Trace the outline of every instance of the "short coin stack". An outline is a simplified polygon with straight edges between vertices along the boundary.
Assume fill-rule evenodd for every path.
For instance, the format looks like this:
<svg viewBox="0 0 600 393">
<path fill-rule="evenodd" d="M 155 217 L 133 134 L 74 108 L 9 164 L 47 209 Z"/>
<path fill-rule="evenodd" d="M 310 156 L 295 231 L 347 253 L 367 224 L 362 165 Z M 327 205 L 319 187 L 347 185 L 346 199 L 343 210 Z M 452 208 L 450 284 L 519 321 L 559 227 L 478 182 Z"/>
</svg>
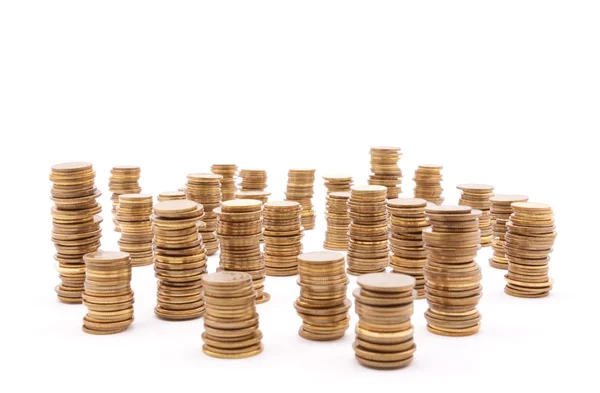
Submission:
<svg viewBox="0 0 600 393">
<path fill-rule="evenodd" d="M 234 199 L 250 199 L 259 200 L 264 204 L 268 201 L 268 197 L 271 195 L 270 192 L 264 191 L 255 190 L 251 190 L 249 191 L 239 191 L 235 193 L 235 198 L 231 198 Z"/>
<path fill-rule="evenodd" d="M 286 192 L 286 200 L 299 202 L 302 206 L 302 211 L 301 215 L 302 219 L 302 224 L 305 230 L 313 229 L 315 225 L 316 215 L 315 211 L 313 209 L 312 199 L 314 192 L 315 169 L 290 169 L 288 172 L 288 180 Z"/>
<path fill-rule="evenodd" d="M 398 165 L 398 162 L 401 156 L 401 149 L 397 147 L 373 147 L 370 149 L 371 161 L 371 174 L 368 181 L 368 185 L 379 185 L 387 187 L 387 198 L 390 199 L 397 198 L 401 192 L 402 172 Z"/>
<path fill-rule="evenodd" d="M 464 206 L 468 206 L 474 209 L 480 210 L 482 212 L 479 220 L 479 225 L 481 232 L 481 247 L 491 246 L 492 234 L 492 218 L 490 213 L 491 205 L 490 199 L 494 194 L 494 187 L 490 185 L 480 184 L 463 184 L 456 187 L 463 191 L 459 201 L 459 205 Z"/>
<path fill-rule="evenodd" d="M 118 333 L 127 329 L 134 320 L 134 294 L 130 285 L 132 269 L 130 255 L 124 252 L 99 251 L 86 254 L 84 257 L 86 269 L 85 290 L 83 294 L 83 302 L 88 311 L 83 320 L 83 331 L 92 334 L 101 335 Z"/>
<path fill-rule="evenodd" d="M 238 272 L 217 272 L 205 276 L 203 280 L 206 306 L 206 312 L 204 317 L 203 352 L 212 357 L 232 359 L 249 357 L 261 353 L 263 349 L 262 334 L 259 328 L 259 317 L 255 305 L 255 292 L 253 287 L 252 278 L 249 274 Z"/>
<path fill-rule="evenodd" d="M 210 173 L 194 173 L 187 176 L 186 191 L 186 198 L 203 205 L 205 215 L 203 219 L 206 225 L 199 229 L 203 241 L 205 245 L 206 251 L 209 256 L 214 254 L 218 251 L 219 245 L 215 234 L 216 226 L 216 216 L 213 210 L 219 207 L 221 202 L 221 191 L 220 182 L 223 176 Z"/>
<path fill-rule="evenodd" d="M 388 231 L 388 218 L 386 202 L 387 189 L 383 186 L 371 185 L 369 186 L 351 186 L 351 196 L 348 201 L 349 211 L 351 222 L 349 232 L 349 241 L 347 258 L 349 274 L 358 275 L 366 273 L 384 272 L 389 262 Z"/>
<path fill-rule="evenodd" d="M 159 202 L 162 202 L 170 200 L 182 200 L 186 199 L 186 196 L 184 191 L 169 191 L 165 192 L 161 192 L 158 196 L 158 198 L 157 198 Z"/>
<path fill-rule="evenodd" d="M 152 218 L 155 249 L 155 275 L 158 280 L 156 315 L 161 319 L 170 320 L 187 320 L 200 317 L 204 312 L 205 307 L 202 291 L 202 278 L 206 273 L 207 254 L 201 238 L 198 234 L 198 227 L 205 224 L 200 221 L 204 214 L 203 207 L 195 202 L 187 200 L 172 200 L 155 204 Z"/>
<path fill-rule="evenodd" d="M 222 176 L 221 183 L 222 201 L 230 200 L 235 198 L 235 194 L 237 191 L 237 173 L 238 167 L 234 164 L 215 164 L 211 166 L 211 172 Z"/>
<path fill-rule="evenodd" d="M 81 303 L 81 297 L 84 289 L 85 271 L 85 265 L 83 255 L 97 250 L 100 245 L 102 218 L 98 215 L 101 211 L 101 205 L 95 201 L 102 194 L 95 188 L 95 173 L 91 163 L 81 162 L 73 162 L 55 165 L 51 169 L 50 180 L 54 183 L 51 192 L 51 198 L 55 204 L 51 210 L 53 226 L 52 233 L 52 239 L 57 252 L 54 257 L 57 262 L 57 270 L 62 283 L 55 288 L 58 298 L 61 302 L 73 304 Z"/>
<path fill-rule="evenodd" d="M 355 309 L 360 321 L 356 325 L 356 338 L 353 346 L 357 361 L 364 366 L 380 369 L 394 369 L 404 367 L 411 364 L 416 347 L 413 338 L 413 326 L 411 322 L 414 295 L 413 290 L 415 283 L 414 278 L 403 274 L 381 273 L 364 274 L 356 280 L 359 287 L 352 292 L 355 298 Z"/>
<path fill-rule="evenodd" d="M 427 205 L 427 201 L 423 199 L 413 198 L 399 198 L 388 200 L 387 204 L 390 216 L 389 231 L 389 236 L 391 253 L 390 260 L 390 265 L 395 273 L 402 273 L 412 276 L 416 281 L 415 289 L 417 294 L 417 298 L 421 299 L 425 297 L 425 281 L 423 269 L 427 260 L 427 251 L 425 250 L 422 233 L 424 229 L 428 228 L 429 224 L 425 215 L 425 209 Z"/>
<path fill-rule="evenodd" d="M 538 298 L 547 296 L 552 288 L 552 281 L 548 276 L 550 255 L 556 237 L 555 224 L 551 207 L 545 204 L 526 202 L 516 202 L 511 205 L 514 211 L 506 225 L 507 229 L 504 245 L 508 262 L 508 273 L 504 276 L 507 282 L 504 291 L 511 296 L 530 298 Z"/>
<path fill-rule="evenodd" d="M 153 211 L 153 199 L 151 195 L 137 194 L 123 194 L 119 196 L 119 203 L 117 210 L 116 218 L 121 231 L 121 237 L 118 242 L 120 250 L 129 254 L 131 258 L 131 263 L 133 267 L 146 266 L 153 263 L 153 237 L 152 226 L 150 218 Z"/>
<path fill-rule="evenodd" d="M 416 171 L 413 179 L 415 182 L 414 197 L 424 199 L 429 202 L 439 205 L 443 203 L 444 199 L 441 195 L 443 191 L 441 184 L 442 178 L 441 171 L 444 166 L 428 164 L 429 165 L 419 165 Z"/>
<path fill-rule="evenodd" d="M 349 238 L 348 232 L 351 221 L 349 215 L 348 207 L 347 203 L 351 194 L 350 192 L 332 192 L 327 195 L 326 211 L 325 212 L 327 227 L 323 248 L 328 250 L 347 251 Z"/>
<path fill-rule="evenodd" d="M 116 217 L 118 202 L 119 204 L 119 195 L 126 194 L 135 194 L 141 192 L 141 188 L 138 182 L 140 177 L 141 170 L 139 166 L 129 166 L 126 165 L 122 166 L 116 166 L 112 168 L 109 180 L 109 191 L 113 192 L 111 197 L 112 203 L 113 222 L 115 226 L 115 231 L 119 232 L 120 230 Z"/>
<path fill-rule="evenodd" d="M 264 254 L 265 258 L 266 274 L 269 276 L 287 276 L 296 275 L 298 271 L 298 255 L 301 254 L 303 248 L 302 244 L 303 232 L 301 221 L 301 206 L 298 202 L 288 201 L 283 201 L 279 202 L 268 202 L 264 205 L 263 216 L 263 226 L 264 230 L 263 235 L 265 241 Z"/>
<path fill-rule="evenodd" d="M 264 191 L 267 187 L 267 173 L 265 170 L 253 169 L 241 169 L 239 173 L 239 177 L 241 178 L 240 187 L 240 191 L 251 191 L 249 190 Z"/>
<path fill-rule="evenodd" d="M 335 340 L 343 337 L 349 326 L 349 319 L 348 311 L 351 306 L 351 302 L 346 296 L 348 278 L 344 270 L 344 256 L 340 253 L 329 251 L 303 253 L 298 257 L 299 265 L 299 274 L 298 283 L 301 288 L 299 297 L 294 304 L 295 308 L 303 323 L 299 330 L 299 336 L 309 340 L 322 341 Z"/>
<path fill-rule="evenodd" d="M 490 267 L 491 266 L 498 269 L 508 270 L 508 261 L 506 257 L 504 248 L 506 228 L 506 223 L 508 222 L 513 211 L 511 205 L 512 203 L 519 202 L 526 202 L 529 197 L 522 195 L 498 195 L 498 194 L 490 198 L 491 206 L 490 214 L 491 214 L 493 220 L 492 229 L 492 242 L 493 256 L 489 260 Z"/>
<path fill-rule="evenodd" d="M 481 316 L 477 309 L 477 305 L 482 295 L 482 289 L 480 283 L 482 277 L 480 269 L 475 260 L 480 244 L 480 236 L 478 216 L 482 213 L 467 206 L 458 206 L 441 205 L 426 208 L 426 213 L 432 227 L 423 231 L 423 236 L 428 255 L 424 271 L 426 282 L 426 296 L 429 306 L 425 314 L 428 330 L 433 333 L 448 336 L 467 336 L 479 332 Z"/>
<path fill-rule="evenodd" d="M 327 190 L 327 195 L 333 192 L 349 192 L 350 188 L 353 184 L 353 177 L 350 175 L 328 175 L 323 177 L 325 186 Z"/>
</svg>

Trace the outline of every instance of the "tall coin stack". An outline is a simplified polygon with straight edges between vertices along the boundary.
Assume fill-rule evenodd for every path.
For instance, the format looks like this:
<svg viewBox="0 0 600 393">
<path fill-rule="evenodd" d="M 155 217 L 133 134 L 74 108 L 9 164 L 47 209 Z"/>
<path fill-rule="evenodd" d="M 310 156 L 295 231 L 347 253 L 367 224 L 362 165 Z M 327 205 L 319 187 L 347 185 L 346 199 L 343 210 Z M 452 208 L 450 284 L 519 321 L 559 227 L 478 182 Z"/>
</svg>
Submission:
<svg viewBox="0 0 600 393">
<path fill-rule="evenodd" d="M 511 205 L 512 203 L 519 202 L 526 202 L 529 197 L 522 195 L 498 195 L 498 194 L 490 198 L 491 206 L 490 214 L 491 214 L 493 220 L 492 229 L 492 242 L 493 256 L 489 260 L 490 267 L 491 266 L 498 269 L 508 270 L 508 261 L 506 257 L 504 248 L 506 228 L 506 223 L 508 222 L 513 211 Z"/>
<path fill-rule="evenodd" d="M 186 197 L 185 192 L 181 191 L 168 191 L 166 192 L 161 192 L 158 196 L 158 202 L 162 202 L 170 200 L 182 200 L 186 199 Z"/>
<path fill-rule="evenodd" d="M 295 308 L 303 323 L 299 330 L 299 336 L 309 340 L 322 341 L 335 340 L 343 337 L 349 326 L 349 318 L 348 311 L 351 306 L 351 302 L 346 296 L 347 285 L 349 281 L 344 269 L 344 257 L 341 253 L 327 251 L 305 253 L 298 256 L 299 266 L 299 274 L 298 283 L 300 287 L 300 295 L 294 304 Z"/>
<path fill-rule="evenodd" d="M 255 292 L 253 287 L 252 278 L 249 274 L 238 272 L 217 272 L 205 276 L 203 281 L 206 306 L 206 312 L 204 317 L 203 352 L 208 355 L 213 357 L 231 359 L 251 357 L 263 351 L 262 334 L 259 328 L 259 317 L 255 305 Z"/>
<path fill-rule="evenodd" d="M 230 200 L 235 198 L 235 194 L 237 191 L 237 173 L 238 167 L 234 164 L 215 164 L 211 166 L 211 172 L 222 176 L 221 183 L 222 201 Z"/>
<path fill-rule="evenodd" d="M 219 248 L 219 244 L 215 232 L 217 223 L 216 214 L 212 211 L 221 205 L 221 188 L 220 183 L 222 176 L 217 174 L 207 173 L 194 173 L 187 176 L 186 191 L 186 198 L 203 205 L 205 215 L 203 219 L 206 225 L 200 227 L 199 231 L 202 236 L 202 240 L 205 245 L 206 251 L 209 256 L 215 254 Z"/>
<path fill-rule="evenodd" d="M 112 203 L 112 210 L 114 229 L 118 233 L 120 230 L 116 216 L 119 199 L 119 195 L 126 194 L 136 194 L 141 192 L 141 188 L 138 182 L 140 177 L 141 170 L 139 166 L 129 166 L 126 165 L 122 166 L 116 166 L 111 169 L 111 173 L 109 179 L 109 191 L 113 192 L 111 197 Z"/>
<path fill-rule="evenodd" d="M 249 190 L 264 191 L 267 187 L 267 173 L 265 170 L 253 169 L 241 169 L 239 173 L 239 177 L 241 178 L 240 187 L 240 191 L 251 191 Z"/>
<path fill-rule="evenodd" d="M 490 213 L 491 205 L 490 198 L 494 195 L 493 191 L 494 187 L 490 185 L 480 184 L 463 184 L 456 187 L 463 191 L 458 204 L 462 206 L 468 206 L 474 209 L 480 210 L 482 212 L 479 220 L 479 227 L 481 231 L 481 246 L 486 247 L 491 246 L 492 234 L 492 218 Z"/>
<path fill-rule="evenodd" d="M 152 227 L 154 235 L 155 253 L 155 275 L 158 280 L 156 315 L 161 319 L 170 320 L 187 320 L 200 317 L 204 312 L 205 307 L 203 295 L 202 279 L 206 272 L 207 255 L 202 239 L 198 232 L 198 227 L 205 224 L 200 221 L 204 215 L 203 206 L 190 200 L 171 200 L 155 204 L 152 219 Z"/>
<path fill-rule="evenodd" d="M 264 230 L 263 235 L 265 241 L 264 254 L 265 258 L 266 274 L 269 276 L 287 276 L 296 275 L 298 271 L 298 255 L 301 254 L 303 248 L 302 244 L 303 232 L 301 221 L 301 206 L 298 202 L 288 201 L 283 201 L 279 202 L 268 202 L 264 205 L 263 216 L 263 226 Z"/>
<path fill-rule="evenodd" d="M 387 198 L 390 199 L 397 198 L 401 192 L 402 172 L 398 165 L 398 162 L 401 156 L 401 149 L 397 147 L 373 147 L 370 149 L 371 161 L 371 174 L 368 181 L 368 185 L 379 185 L 387 187 Z"/>
<path fill-rule="evenodd" d="M 102 218 L 98 215 L 101 211 L 101 205 L 95 201 L 102 194 L 95 186 L 95 173 L 91 163 L 81 162 L 71 162 L 52 166 L 49 178 L 53 183 L 51 191 L 51 198 L 55 204 L 51 210 L 53 226 L 52 233 L 52 239 L 57 252 L 54 257 L 57 262 L 57 269 L 61 283 L 55 289 L 58 299 L 62 302 L 72 304 L 81 303 L 85 277 L 85 266 L 83 255 L 97 250 L 100 245 Z"/>
<path fill-rule="evenodd" d="M 83 302 L 88 311 L 83 320 L 83 331 L 91 334 L 102 335 L 118 333 L 127 329 L 134 320 L 134 294 L 130 285 L 132 270 L 130 255 L 124 252 L 100 251 L 86 254 L 84 257 L 86 269 L 85 290 L 83 294 Z"/>
<path fill-rule="evenodd" d="M 504 245 L 508 262 L 508 271 L 505 277 L 507 284 L 504 291 L 511 296 L 530 298 L 538 298 L 547 296 L 552 288 L 552 281 L 548 276 L 550 255 L 556 237 L 555 224 L 551 207 L 547 204 L 524 202 L 516 202 L 511 205 L 514 211 L 506 225 L 507 229 Z"/>
<path fill-rule="evenodd" d="M 481 271 L 475 260 L 480 244 L 480 231 L 477 217 L 482 213 L 467 206 L 460 206 L 440 205 L 426 208 L 426 213 L 432 227 L 423 231 L 425 247 L 428 251 L 427 262 L 424 269 L 426 296 L 429 306 L 425 314 L 428 330 L 433 333 L 448 336 L 467 336 L 479 332 L 481 316 L 477 309 L 477 305 L 482 295 L 481 278 Z"/>
<path fill-rule="evenodd" d="M 415 182 L 414 197 L 424 199 L 429 202 L 440 205 L 444 202 L 444 198 L 441 196 L 443 189 L 441 186 L 442 177 L 441 172 L 444 166 L 428 164 L 430 165 L 419 165 L 416 171 L 413 179 Z"/>
<path fill-rule="evenodd" d="M 326 197 L 327 201 L 325 214 L 326 218 L 327 226 L 323 248 L 329 250 L 344 251 L 348 251 L 348 243 L 349 239 L 348 232 L 351 220 L 350 219 L 347 203 L 351 194 L 350 192 L 331 192 Z"/>
<path fill-rule="evenodd" d="M 417 295 L 417 299 L 421 299 L 425 297 L 425 281 L 423 269 L 427 261 L 427 252 L 424 246 L 422 231 L 428 228 L 429 224 L 425 215 L 425 209 L 427 205 L 427 201 L 423 199 L 413 198 L 398 198 L 389 200 L 387 203 L 390 216 L 389 231 L 390 249 L 391 247 L 390 265 L 395 273 L 402 273 L 414 277 L 416 283 L 415 288 Z"/>
<path fill-rule="evenodd" d="M 348 274 L 358 275 L 366 273 L 384 272 L 389 262 L 388 231 L 388 216 L 386 202 L 387 189 L 383 186 L 370 185 L 368 186 L 352 186 L 351 193 L 348 203 L 351 222 L 349 232 L 349 241 L 347 257 L 348 267 Z"/>
<path fill-rule="evenodd" d="M 327 195 L 333 192 L 350 192 L 350 188 L 353 184 L 353 177 L 350 175 L 328 175 L 323 177 L 325 186 L 327 190 Z"/>
<path fill-rule="evenodd" d="M 131 265 L 134 267 L 151 265 L 153 262 L 153 237 L 152 226 L 150 218 L 153 211 L 153 199 L 151 195 L 137 194 L 123 194 L 119 196 L 119 203 L 116 216 L 117 221 L 121 230 L 121 237 L 118 243 L 121 252 L 125 252 L 129 254 L 131 258 Z"/>
<path fill-rule="evenodd" d="M 364 274 L 356 280 L 359 287 L 352 292 L 355 298 L 355 309 L 360 321 L 356 325 L 356 338 L 353 345 L 356 361 L 365 366 L 380 369 L 394 369 L 408 366 L 412 361 L 416 346 L 413 340 L 413 326 L 411 322 L 414 295 L 413 290 L 415 283 L 414 278 L 403 274 L 381 273 Z"/>
<path fill-rule="evenodd" d="M 290 169 L 288 172 L 288 180 L 286 192 L 286 200 L 299 202 L 302 206 L 302 211 L 301 216 L 302 220 L 302 224 L 305 230 L 313 229 L 315 225 L 316 215 L 315 211 L 313 209 L 312 199 L 314 192 L 315 169 Z"/>
<path fill-rule="evenodd" d="M 264 258 L 260 246 L 260 239 L 262 235 L 262 224 L 261 220 L 262 204 L 260 200 L 240 200 L 236 199 L 224 202 L 220 208 L 216 210 L 218 220 L 217 233 L 221 245 L 220 260 L 220 269 L 227 271 L 239 271 L 247 273 L 252 276 L 254 288 L 256 292 L 256 304 L 265 303 L 270 299 L 270 295 L 264 291 L 264 286 L 266 270 Z"/>
</svg>

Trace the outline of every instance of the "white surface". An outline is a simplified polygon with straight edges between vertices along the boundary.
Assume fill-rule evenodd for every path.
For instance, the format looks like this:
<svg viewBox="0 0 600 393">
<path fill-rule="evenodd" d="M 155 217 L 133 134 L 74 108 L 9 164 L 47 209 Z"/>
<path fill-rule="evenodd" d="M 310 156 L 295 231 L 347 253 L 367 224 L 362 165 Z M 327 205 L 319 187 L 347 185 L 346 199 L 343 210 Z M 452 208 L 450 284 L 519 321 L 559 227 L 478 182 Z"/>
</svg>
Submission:
<svg viewBox="0 0 600 393">
<path fill-rule="evenodd" d="M 597 145 L 586 140 L 586 133 L 597 132 L 600 83 L 598 1 L 416 1 L 176 1 L 21 1 L 0 3 L 0 129 L 6 138 L 2 145 L 2 225 L 3 299 L 1 356 L 5 363 L 2 384 L 65 392 L 134 387 L 139 391 L 166 386 L 194 391 L 242 386 L 247 391 L 329 390 L 448 391 L 546 389 L 590 383 L 597 360 L 597 241 Z M 480 334 L 466 338 L 437 337 L 425 330 L 425 300 L 417 301 L 413 318 L 418 349 L 411 367 L 384 373 L 360 367 L 353 358 L 351 328 L 341 341 L 321 343 L 305 341 L 296 334 L 301 321 L 291 306 L 299 291 L 294 278 L 268 278 L 265 285 L 273 300 L 258 307 L 266 351 L 258 357 L 238 361 L 215 360 L 201 353 L 203 319 L 182 323 L 164 322 L 154 317 L 155 281 L 151 267 L 135 269 L 132 284 L 136 292 L 135 322 L 126 333 L 105 337 L 88 336 L 80 330 L 85 307 L 59 304 L 52 289 L 59 282 L 53 269 L 48 172 L 53 163 L 75 160 L 93 161 L 104 207 L 103 249 L 116 249 L 117 235 L 111 231 L 107 177 L 112 164 L 141 164 L 143 192 L 155 194 L 182 186 L 186 173 L 208 170 L 212 163 L 233 162 L 242 167 L 267 168 L 272 199 L 282 199 L 288 167 L 314 166 L 319 176 L 329 172 L 350 172 L 358 183 L 365 183 L 369 172 L 368 146 L 380 144 L 402 146 L 405 196 L 412 195 L 412 176 L 418 163 L 443 163 L 446 203 L 457 203 L 456 183 L 483 182 L 495 185 L 497 193 L 524 193 L 555 208 L 558 234 L 550 268 L 556 285 L 549 298 L 534 300 L 512 298 L 503 293 L 503 273 L 486 265 L 491 249 L 483 249 L 478 258 L 484 273 L 483 324 Z M 319 250 L 323 239 L 323 188 L 319 177 L 315 200 L 319 220 L 316 229 L 306 234 L 305 251 Z M 211 256 L 208 270 L 214 271 L 219 259 Z"/>
</svg>

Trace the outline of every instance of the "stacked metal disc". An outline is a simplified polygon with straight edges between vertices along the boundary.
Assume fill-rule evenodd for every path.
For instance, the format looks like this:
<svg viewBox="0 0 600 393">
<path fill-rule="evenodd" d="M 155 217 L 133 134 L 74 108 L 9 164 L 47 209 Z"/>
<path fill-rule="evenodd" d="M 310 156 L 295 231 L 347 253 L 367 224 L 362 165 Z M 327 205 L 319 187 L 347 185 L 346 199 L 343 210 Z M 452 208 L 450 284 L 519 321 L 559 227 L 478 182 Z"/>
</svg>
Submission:
<svg viewBox="0 0 600 393">
<path fill-rule="evenodd" d="M 211 172 L 223 176 L 220 183 L 221 185 L 222 201 L 230 200 L 235 198 L 235 194 L 238 190 L 237 189 L 237 173 L 238 167 L 234 164 L 215 164 L 211 166 Z"/>
<path fill-rule="evenodd" d="M 268 202 L 264 205 L 263 214 L 263 237 L 265 241 L 264 254 L 265 258 L 266 274 L 269 276 L 287 276 L 296 275 L 298 271 L 298 255 L 301 254 L 303 248 L 302 244 L 303 232 L 301 221 L 301 213 L 302 207 L 298 202 L 290 201 L 282 201 L 280 202 Z"/>
<path fill-rule="evenodd" d="M 134 194 L 142 192 L 139 183 L 139 181 L 141 170 L 139 166 L 121 165 L 123 166 L 116 166 L 111 169 L 109 180 L 109 191 L 113 192 L 111 197 L 112 203 L 112 211 L 114 227 L 115 232 L 119 232 L 120 230 L 116 217 L 119 200 L 119 196 L 123 194 Z"/>
<path fill-rule="evenodd" d="M 327 195 L 333 192 L 350 192 L 350 188 L 353 184 L 353 178 L 351 175 L 341 174 L 334 174 L 330 175 L 323 176 L 325 186 L 327 190 Z"/>
<path fill-rule="evenodd" d="M 129 254 L 131 258 L 131 263 L 133 267 L 149 265 L 153 263 L 153 236 L 151 220 L 150 218 L 153 212 L 153 199 L 151 195 L 137 194 L 123 194 L 119 196 L 119 203 L 116 216 L 117 221 L 121 230 L 121 237 L 118 243 L 120 250 Z"/>
<path fill-rule="evenodd" d="M 327 201 L 326 205 L 325 214 L 327 226 L 323 248 L 328 250 L 347 251 L 349 238 L 348 233 L 351 220 L 350 219 L 348 205 L 347 203 L 351 195 L 351 192 L 331 192 L 326 196 Z"/>
<path fill-rule="evenodd" d="M 442 178 L 441 171 L 444 166 L 428 164 L 426 165 L 420 165 L 415 172 L 413 180 L 415 181 L 414 196 L 416 198 L 424 199 L 429 202 L 439 205 L 443 203 L 444 199 L 441 195 L 443 191 L 441 184 Z"/>
<path fill-rule="evenodd" d="M 215 233 L 217 221 L 214 209 L 219 207 L 221 203 L 221 189 L 220 182 L 223 176 L 211 173 L 194 173 L 187 176 L 186 191 L 186 198 L 203 205 L 205 214 L 204 219 L 206 226 L 200 228 L 199 230 L 206 248 L 207 255 L 212 255 L 216 253 L 220 247 Z"/>
<path fill-rule="evenodd" d="M 266 170 L 256 169 L 241 169 L 239 172 L 239 177 L 241 178 L 240 187 L 240 191 L 251 191 L 249 190 L 264 191 L 267 187 L 267 182 L 268 178 Z"/>
<path fill-rule="evenodd" d="M 490 198 L 491 206 L 490 214 L 491 214 L 493 223 L 492 226 L 492 242 L 493 256 L 489 260 L 490 267 L 491 266 L 498 269 L 508 270 L 508 260 L 506 257 L 504 248 L 506 228 L 506 224 L 509 220 L 510 216 L 513 212 L 511 204 L 517 202 L 526 202 L 529 198 L 524 195 L 499 195 L 497 194 Z"/>
<path fill-rule="evenodd" d="M 158 201 L 161 202 L 171 200 L 182 200 L 186 199 L 186 196 L 184 191 L 167 191 L 165 192 L 161 192 L 158 196 Z"/>
<path fill-rule="evenodd" d="M 316 219 L 316 215 L 312 201 L 312 199 L 314 192 L 315 169 L 290 169 L 288 172 L 288 180 L 286 192 L 286 200 L 299 202 L 302 206 L 302 211 L 301 215 L 302 219 L 302 224 L 305 230 L 309 230 L 314 228 Z"/>
<path fill-rule="evenodd" d="M 474 209 L 480 210 L 482 213 L 479 219 L 479 224 L 481 232 L 481 247 L 491 246 L 492 234 L 492 217 L 490 213 L 491 205 L 490 199 L 494 194 L 494 187 L 490 185 L 480 184 L 462 184 L 457 186 L 458 189 L 462 190 L 462 194 L 459 200 L 459 205 L 464 206 L 468 206 Z"/>
<path fill-rule="evenodd" d="M 402 172 L 398 165 L 398 162 L 401 156 L 401 149 L 397 147 L 373 147 L 370 149 L 371 163 L 371 174 L 368 181 L 368 185 L 379 185 L 387 187 L 387 198 L 390 199 L 397 198 L 401 192 Z"/>
<path fill-rule="evenodd" d="M 272 194 L 270 192 L 257 190 L 251 190 L 247 191 L 238 191 L 235 193 L 235 197 L 231 199 L 247 199 L 260 200 L 263 204 L 263 205 L 268 201 L 268 197 Z"/>
</svg>

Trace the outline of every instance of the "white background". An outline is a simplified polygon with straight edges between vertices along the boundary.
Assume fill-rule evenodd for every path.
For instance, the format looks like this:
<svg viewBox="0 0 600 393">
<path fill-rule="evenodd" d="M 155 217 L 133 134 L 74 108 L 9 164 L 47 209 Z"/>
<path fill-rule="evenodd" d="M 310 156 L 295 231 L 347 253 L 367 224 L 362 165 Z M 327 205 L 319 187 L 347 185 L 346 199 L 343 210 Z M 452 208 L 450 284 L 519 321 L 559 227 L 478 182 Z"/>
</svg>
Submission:
<svg viewBox="0 0 600 393">
<path fill-rule="evenodd" d="M 599 133 L 600 83 L 598 1 L 259 1 L 6 1 L 0 2 L 0 129 L 2 133 L 2 328 L 0 355 L 4 364 L 0 386 L 18 382 L 10 391 L 33 387 L 60 392 L 134 388 L 139 391 L 163 387 L 193 391 L 244 389 L 248 391 L 366 391 L 496 391 L 593 386 L 598 353 L 597 296 L 598 148 L 589 135 Z M 550 203 L 556 213 L 558 235 L 550 267 L 555 286 L 549 298 L 529 300 L 504 295 L 504 272 L 488 267 L 489 249 L 482 250 L 478 258 L 483 270 L 482 329 L 478 335 L 462 339 L 435 336 L 425 330 L 426 301 L 417 301 L 413 318 L 417 348 L 413 364 L 403 370 L 380 372 L 359 366 L 352 355 L 353 328 L 340 341 L 320 343 L 303 340 L 296 334 L 301 322 L 292 305 L 299 291 L 294 278 L 268 278 L 265 285 L 273 300 L 258 307 L 266 351 L 257 357 L 236 361 L 215 360 L 201 353 L 203 320 L 179 323 L 160 321 L 154 316 L 155 284 L 152 267 L 134 269 L 135 322 L 126 333 L 105 337 L 85 335 L 80 328 L 86 307 L 59 304 L 52 288 L 59 282 L 53 267 L 48 173 L 52 164 L 75 160 L 93 161 L 104 210 L 102 249 L 116 249 L 118 237 L 111 228 L 108 174 L 114 164 L 140 164 L 142 192 L 155 194 L 183 186 L 187 172 L 207 171 L 213 163 L 235 163 L 240 167 L 267 168 L 272 200 L 283 198 L 287 169 L 296 166 L 317 168 L 315 205 L 319 216 L 316 229 L 306 234 L 305 251 L 319 250 L 324 236 L 324 190 L 320 176 L 329 172 L 353 173 L 357 184 L 365 183 L 369 172 L 369 146 L 382 144 L 401 146 L 405 196 L 412 196 L 412 176 L 418 163 L 442 163 L 446 203 L 457 203 L 457 183 L 480 182 L 495 184 L 497 193 L 525 193 L 534 201 Z M 209 258 L 209 270 L 214 272 L 219 257 Z"/>
</svg>

